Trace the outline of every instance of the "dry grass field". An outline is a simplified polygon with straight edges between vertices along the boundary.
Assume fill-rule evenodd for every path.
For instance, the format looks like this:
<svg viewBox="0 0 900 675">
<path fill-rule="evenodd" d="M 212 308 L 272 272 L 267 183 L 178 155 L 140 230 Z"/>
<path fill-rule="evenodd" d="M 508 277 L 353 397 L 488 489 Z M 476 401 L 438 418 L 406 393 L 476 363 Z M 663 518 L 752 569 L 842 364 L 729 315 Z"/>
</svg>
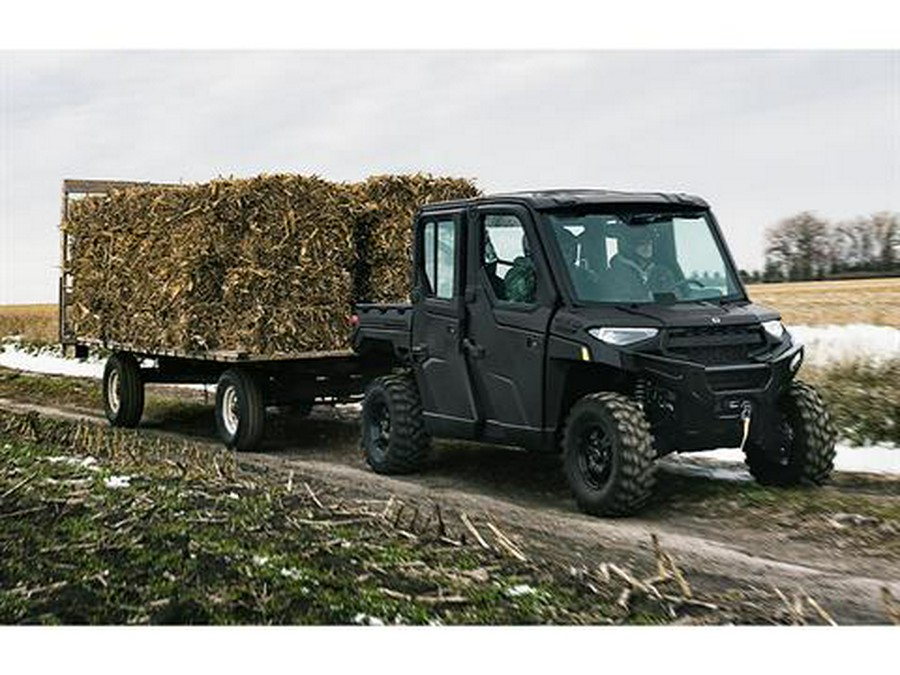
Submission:
<svg viewBox="0 0 900 675">
<path fill-rule="evenodd" d="M 11 336 L 21 336 L 23 341 L 33 344 L 48 344 L 58 342 L 59 337 L 58 328 L 57 304 L 25 304 L 21 305 L 0 305 L 0 338 Z"/>
<path fill-rule="evenodd" d="M 865 323 L 900 328 L 900 277 L 892 278 L 803 282 L 772 284 L 757 284 L 746 287 L 753 301 L 781 311 L 785 323 L 797 325 L 815 325 Z"/>
</svg>

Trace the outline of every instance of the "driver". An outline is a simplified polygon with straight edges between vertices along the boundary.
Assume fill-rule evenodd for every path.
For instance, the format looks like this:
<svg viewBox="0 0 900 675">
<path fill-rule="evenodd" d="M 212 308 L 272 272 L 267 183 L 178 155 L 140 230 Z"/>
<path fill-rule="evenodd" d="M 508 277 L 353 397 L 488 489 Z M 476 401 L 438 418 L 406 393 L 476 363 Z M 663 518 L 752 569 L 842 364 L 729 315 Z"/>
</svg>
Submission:
<svg viewBox="0 0 900 675">
<path fill-rule="evenodd" d="M 671 271 L 653 260 L 654 250 L 653 232 L 646 227 L 628 227 L 618 238 L 618 251 L 610 261 L 610 270 L 613 282 L 623 296 L 636 299 L 651 299 L 653 292 L 673 291 L 676 282 Z"/>
</svg>

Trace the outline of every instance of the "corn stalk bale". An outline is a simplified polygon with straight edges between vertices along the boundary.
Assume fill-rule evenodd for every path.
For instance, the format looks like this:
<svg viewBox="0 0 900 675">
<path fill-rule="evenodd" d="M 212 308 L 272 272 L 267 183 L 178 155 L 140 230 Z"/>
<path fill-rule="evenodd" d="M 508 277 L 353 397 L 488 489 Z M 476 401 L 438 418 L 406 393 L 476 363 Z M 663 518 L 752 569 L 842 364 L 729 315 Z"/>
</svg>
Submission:
<svg viewBox="0 0 900 675">
<path fill-rule="evenodd" d="M 279 174 L 172 187 L 133 186 L 73 202 L 64 225 L 73 247 L 70 264 L 74 279 L 71 318 L 75 334 L 82 338 L 129 344 L 150 352 L 161 349 L 242 351 L 259 357 L 350 348 L 348 322 L 355 301 L 401 301 L 409 297 L 412 216 L 423 203 L 472 196 L 478 192 L 469 180 L 426 176 L 378 176 L 357 184 L 331 183 L 315 176 Z"/>
<path fill-rule="evenodd" d="M 347 348 L 346 323 L 353 301 L 350 274 L 356 263 L 352 210 L 355 204 L 347 188 L 313 177 L 278 175 L 178 187 L 129 187 L 100 198 L 89 198 L 72 203 L 65 226 L 72 238 L 73 324 L 78 336 L 135 345 L 148 350 L 164 348 L 186 350 L 240 349 L 261 355 Z M 343 334 L 335 329 L 343 321 Z"/>
<path fill-rule="evenodd" d="M 361 280 L 357 284 L 358 301 L 379 302 L 407 302 L 410 294 L 412 277 L 413 216 L 422 205 L 435 202 L 471 198 L 481 194 L 472 180 L 460 178 L 436 177 L 422 173 L 406 176 L 388 175 L 374 176 L 358 185 L 359 195 L 363 205 L 359 217 L 360 239 L 365 252 L 364 269 L 360 271 Z"/>
</svg>

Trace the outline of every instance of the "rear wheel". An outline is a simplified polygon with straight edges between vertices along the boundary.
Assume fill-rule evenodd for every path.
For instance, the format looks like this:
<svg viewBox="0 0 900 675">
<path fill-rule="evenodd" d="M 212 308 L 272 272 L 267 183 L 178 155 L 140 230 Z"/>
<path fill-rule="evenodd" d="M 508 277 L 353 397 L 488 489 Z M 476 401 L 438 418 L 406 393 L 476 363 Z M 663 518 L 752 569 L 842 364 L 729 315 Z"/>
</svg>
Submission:
<svg viewBox="0 0 900 675">
<path fill-rule="evenodd" d="M 822 400 L 814 388 L 800 381 L 794 381 L 779 402 L 780 424 L 778 437 L 780 446 L 775 453 L 757 444 L 748 444 L 745 453 L 745 460 L 749 470 L 758 483 L 771 486 L 791 486 L 805 483 L 819 485 L 825 482 L 833 469 L 835 450 L 836 432 Z"/>
<path fill-rule="evenodd" d="M 216 393 L 216 421 L 219 435 L 227 447 L 243 451 L 255 449 L 263 437 L 265 426 L 265 411 L 262 390 L 257 381 L 248 373 L 240 369 L 231 369 L 223 373 L 218 382 Z"/>
<path fill-rule="evenodd" d="M 586 395 L 574 405 L 566 423 L 563 439 L 563 455 L 564 469 L 571 489 L 580 508 L 593 515 L 612 516 L 630 515 L 644 506 L 650 498 L 655 484 L 655 453 L 649 425 L 638 405 L 625 396 L 610 391 Z"/>
<path fill-rule="evenodd" d="M 389 474 L 409 473 L 420 469 L 427 460 L 430 448 L 430 440 L 425 430 L 421 405 L 417 388 L 410 376 L 393 375 L 378 378 L 369 385 L 362 406 L 362 436 L 361 443 L 368 463 L 376 473 Z"/>
<path fill-rule="evenodd" d="M 144 386 L 141 376 L 139 364 L 132 354 L 125 352 L 118 352 L 109 357 L 104 368 L 103 383 L 103 400 L 106 417 L 113 426 L 122 427 L 136 427 L 141 419 L 144 405 Z"/>
</svg>

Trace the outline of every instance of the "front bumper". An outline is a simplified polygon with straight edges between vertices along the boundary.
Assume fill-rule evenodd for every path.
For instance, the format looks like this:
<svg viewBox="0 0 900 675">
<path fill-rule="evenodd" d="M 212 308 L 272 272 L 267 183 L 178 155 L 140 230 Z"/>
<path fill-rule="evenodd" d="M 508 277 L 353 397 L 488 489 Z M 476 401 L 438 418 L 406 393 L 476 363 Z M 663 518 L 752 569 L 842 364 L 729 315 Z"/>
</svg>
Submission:
<svg viewBox="0 0 900 675">
<path fill-rule="evenodd" d="M 750 439 L 770 448 L 778 429 L 780 421 L 777 402 L 792 380 L 802 360 L 803 345 L 792 345 L 771 358 L 747 364 L 720 366 L 708 366 L 665 356 L 634 351 L 621 352 L 622 366 L 645 379 L 653 394 L 650 405 L 644 407 L 654 431 L 660 455 L 673 451 L 699 450 L 739 446 L 742 434 L 741 409 L 750 406 L 751 416 Z"/>
</svg>

